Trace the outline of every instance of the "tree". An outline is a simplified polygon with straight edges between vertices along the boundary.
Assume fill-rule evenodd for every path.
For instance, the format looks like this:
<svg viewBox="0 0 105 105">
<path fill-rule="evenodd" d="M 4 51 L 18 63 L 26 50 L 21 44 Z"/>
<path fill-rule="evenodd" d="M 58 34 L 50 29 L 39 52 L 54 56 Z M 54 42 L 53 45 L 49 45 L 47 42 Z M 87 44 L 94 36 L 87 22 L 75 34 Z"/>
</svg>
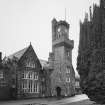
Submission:
<svg viewBox="0 0 105 105">
<path fill-rule="evenodd" d="M 11 96 L 12 98 L 16 98 L 17 84 L 17 75 L 18 63 L 18 59 L 15 57 L 12 58 L 14 59 L 10 59 L 8 58 L 3 64 L 3 65 L 5 72 L 4 70 L 5 74 L 5 77 L 8 84 L 8 88 L 9 87 L 11 92 Z"/>
<path fill-rule="evenodd" d="M 105 28 L 104 29 L 105 25 L 104 23 L 105 19 L 105 0 L 100 0 L 100 6 L 94 5 L 93 10 L 93 14 L 89 20 L 88 21 L 87 17 L 83 23 L 80 23 L 80 37 L 79 48 L 77 60 L 77 69 L 80 75 L 80 85 L 83 93 L 87 94 L 90 99 L 90 100 L 94 101 L 98 103 L 105 104 L 105 30 L 104 32 Z"/>
</svg>

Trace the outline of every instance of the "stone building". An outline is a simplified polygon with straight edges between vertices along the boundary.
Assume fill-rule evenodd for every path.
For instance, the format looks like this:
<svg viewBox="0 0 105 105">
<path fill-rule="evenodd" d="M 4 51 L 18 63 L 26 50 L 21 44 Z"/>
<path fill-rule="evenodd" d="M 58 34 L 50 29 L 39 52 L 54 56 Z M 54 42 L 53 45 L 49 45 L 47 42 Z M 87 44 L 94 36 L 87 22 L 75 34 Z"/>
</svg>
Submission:
<svg viewBox="0 0 105 105">
<path fill-rule="evenodd" d="M 11 68 L 12 66 L 11 71 L 13 72 L 15 71 L 14 75 L 12 72 L 11 74 L 13 81 L 13 83 L 11 85 L 12 90 L 14 89 L 16 93 L 15 92 L 15 97 L 18 98 L 24 98 L 37 97 L 41 97 L 42 95 L 42 76 L 43 78 L 42 72 L 43 74 L 42 69 L 42 67 L 38 58 L 31 44 L 29 46 L 9 56 L 4 58 L 3 62 L 5 62 L 5 63 L 9 61 L 9 60 L 11 61 L 15 58 L 17 62 L 15 67 L 12 63 Z M 14 66 L 15 68 L 13 71 Z"/>
<path fill-rule="evenodd" d="M 11 98 L 25 98 L 40 97 L 59 96 L 71 96 L 75 94 L 75 73 L 72 64 L 72 50 L 74 46 L 74 41 L 69 39 L 69 24 L 65 21 L 61 21 L 57 22 L 56 19 L 53 19 L 52 22 L 52 52 L 49 53 L 49 56 L 48 61 L 42 60 L 38 58 L 31 44 L 27 47 L 9 56 L 5 57 L 4 57 L 3 61 L 1 60 L 2 63 L 4 67 L 3 69 L 0 69 L 0 81 L 4 79 L 7 84 L 7 85 L 9 88 L 7 89 L 9 94 Z M 7 74 L 4 76 L 5 72 Z"/>
<path fill-rule="evenodd" d="M 75 91 L 75 75 L 74 70 L 72 64 L 72 50 L 74 46 L 74 41 L 69 39 L 69 24 L 65 21 L 58 21 L 55 19 L 53 19 L 52 22 L 52 51 L 49 55 L 49 61 L 48 59 L 50 67 L 50 68 L 54 69 L 53 70 L 51 74 L 51 92 L 52 96 L 69 96 L 74 95 Z"/>
<path fill-rule="evenodd" d="M 51 78 L 50 77 L 53 70 L 49 65 L 49 62 L 44 60 L 40 59 L 40 62 L 42 66 L 43 74 L 43 82 L 44 80 L 43 85 L 43 97 L 51 97 L 52 96 L 51 91 Z"/>
</svg>

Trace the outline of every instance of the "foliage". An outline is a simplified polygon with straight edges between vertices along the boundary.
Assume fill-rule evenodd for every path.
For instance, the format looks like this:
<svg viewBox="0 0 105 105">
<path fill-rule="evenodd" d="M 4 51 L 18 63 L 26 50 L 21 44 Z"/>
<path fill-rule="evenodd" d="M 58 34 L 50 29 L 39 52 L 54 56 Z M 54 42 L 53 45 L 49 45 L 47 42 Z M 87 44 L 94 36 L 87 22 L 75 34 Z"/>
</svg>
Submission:
<svg viewBox="0 0 105 105">
<path fill-rule="evenodd" d="M 100 51 L 98 51 L 94 53 L 94 52 L 93 50 L 94 56 L 92 53 L 91 56 L 88 56 L 88 59 L 82 63 L 81 62 L 81 56 L 84 56 L 85 59 L 87 52 L 84 53 L 86 54 L 80 54 L 78 55 L 77 64 L 77 70 L 79 71 L 80 77 L 80 85 L 83 93 L 87 94 L 90 99 L 91 100 L 101 104 L 105 103 L 105 74 L 104 63 L 102 59 L 102 55 L 103 57 L 102 53 L 104 54 L 103 52 L 99 50 Z M 97 57 L 97 52 L 99 56 L 100 54 L 100 59 L 99 57 L 98 55 Z"/>
<path fill-rule="evenodd" d="M 87 13 L 86 15 L 83 24 L 81 21 L 80 26 L 80 35 L 79 50 L 77 62 L 77 69 L 80 75 L 80 85 L 83 92 L 83 93 L 87 94 L 90 99 L 90 100 L 94 101 L 98 103 L 104 103 L 105 105 L 105 32 L 105 23 L 104 25 L 105 17 L 105 0 L 100 0 L 100 4 L 99 6 L 95 4 L 93 7 L 93 12 L 91 15 L 91 6 L 90 8 L 90 12 L 91 16 L 89 20 L 88 17 Z"/>
<path fill-rule="evenodd" d="M 16 78 L 18 66 L 18 62 L 17 58 L 13 57 L 13 59 L 7 59 L 3 64 L 4 71 L 5 73 L 5 77 L 8 84 L 8 86 L 12 87 L 14 85 L 16 88 Z"/>
</svg>

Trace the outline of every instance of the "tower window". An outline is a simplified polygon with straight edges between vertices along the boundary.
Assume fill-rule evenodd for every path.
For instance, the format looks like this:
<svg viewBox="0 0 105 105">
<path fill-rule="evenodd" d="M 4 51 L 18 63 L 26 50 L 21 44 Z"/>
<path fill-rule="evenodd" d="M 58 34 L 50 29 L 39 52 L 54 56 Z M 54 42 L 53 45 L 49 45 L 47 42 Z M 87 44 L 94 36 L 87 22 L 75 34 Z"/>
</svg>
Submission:
<svg viewBox="0 0 105 105">
<path fill-rule="evenodd" d="M 70 51 L 67 51 L 67 55 L 69 58 L 70 55 Z"/>
<path fill-rule="evenodd" d="M 60 33 L 58 33 L 57 36 L 57 38 L 60 38 Z"/>
<path fill-rule="evenodd" d="M 67 77 L 66 80 L 66 82 L 70 82 L 70 77 Z"/>
<path fill-rule="evenodd" d="M 4 72 L 0 71 L 0 78 L 3 78 L 3 73 Z"/>
<path fill-rule="evenodd" d="M 66 67 L 66 73 L 70 73 L 70 67 Z"/>
</svg>

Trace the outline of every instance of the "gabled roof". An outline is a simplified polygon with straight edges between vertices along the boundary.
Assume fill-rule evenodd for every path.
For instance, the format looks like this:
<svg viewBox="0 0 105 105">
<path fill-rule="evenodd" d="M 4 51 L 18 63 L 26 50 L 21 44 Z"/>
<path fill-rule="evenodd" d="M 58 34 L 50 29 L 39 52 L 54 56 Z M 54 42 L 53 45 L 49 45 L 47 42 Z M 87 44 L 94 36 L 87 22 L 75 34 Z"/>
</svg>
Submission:
<svg viewBox="0 0 105 105">
<path fill-rule="evenodd" d="M 32 47 L 31 43 L 29 46 L 25 48 L 14 53 L 6 57 L 5 56 L 3 60 L 4 62 L 7 61 L 9 59 L 13 59 L 14 57 L 18 60 L 22 59 L 21 58 L 31 45 L 31 47 Z M 39 62 L 43 68 L 49 68 L 49 64 L 48 61 L 40 59 L 39 58 Z"/>
<path fill-rule="evenodd" d="M 13 57 L 15 57 L 19 60 L 27 50 L 29 47 L 27 47 L 23 49 L 19 51 L 18 51 L 11 55 L 6 58 L 13 59 Z"/>
</svg>

